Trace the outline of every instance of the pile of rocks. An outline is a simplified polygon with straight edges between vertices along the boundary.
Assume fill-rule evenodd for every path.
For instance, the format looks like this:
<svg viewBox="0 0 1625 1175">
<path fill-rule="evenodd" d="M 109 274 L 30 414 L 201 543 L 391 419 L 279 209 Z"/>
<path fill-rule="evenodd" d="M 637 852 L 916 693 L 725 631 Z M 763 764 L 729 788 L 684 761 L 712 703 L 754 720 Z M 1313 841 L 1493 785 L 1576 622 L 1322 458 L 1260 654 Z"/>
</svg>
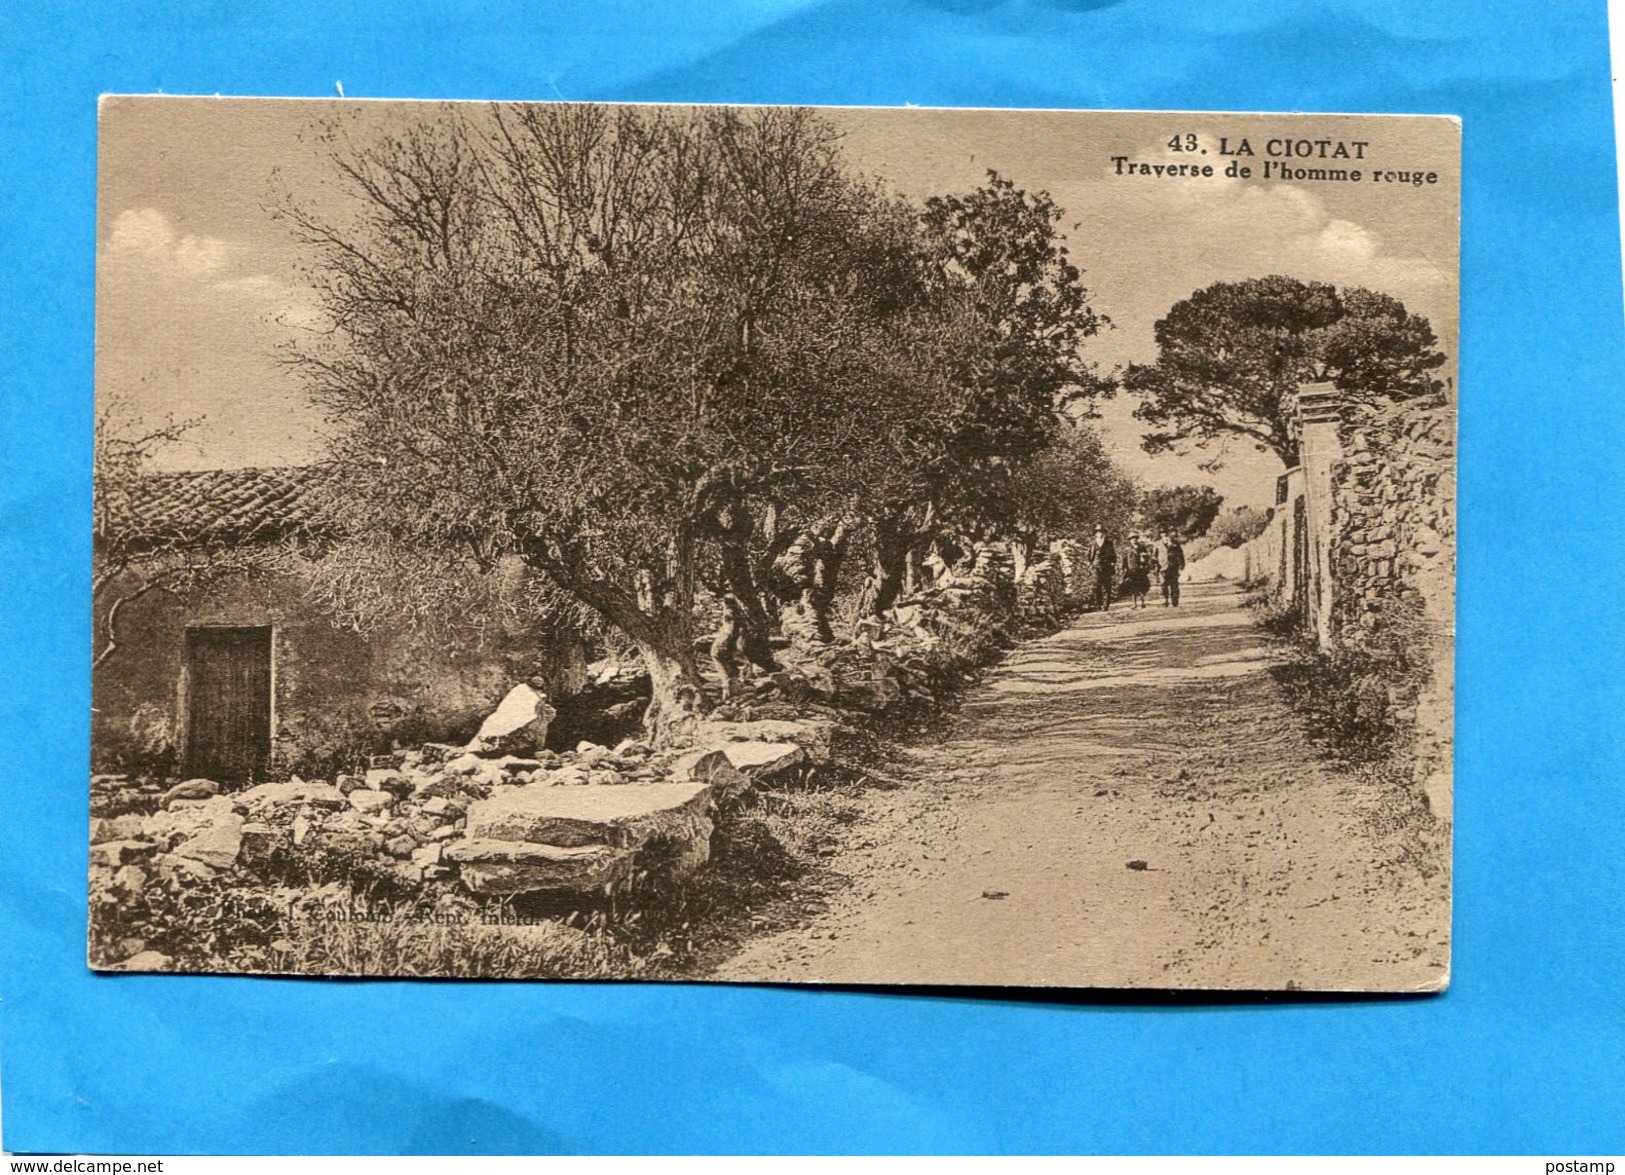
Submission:
<svg viewBox="0 0 1625 1175">
<path fill-rule="evenodd" d="M 758 699 L 773 695 L 794 704 L 820 704 L 838 710 L 885 711 L 908 701 L 934 703 L 941 691 L 962 680 L 966 670 L 985 663 L 996 648 L 1009 641 L 1019 599 L 1013 561 L 1007 544 L 978 544 L 957 569 L 938 564 L 933 581 L 906 596 L 880 617 L 863 618 L 851 640 L 822 643 L 797 643 L 777 653 L 786 670 L 758 682 Z M 1053 573 L 1039 572 L 1044 584 Z"/>
<path fill-rule="evenodd" d="M 1081 606 L 1091 595 L 1094 582 L 1087 551 L 1083 544 L 1075 540 L 1063 538 L 1055 540 L 1050 544 L 1049 559 L 1060 573 L 1063 587 L 1069 607 Z"/>
<path fill-rule="evenodd" d="M 808 762 L 828 761 L 832 721 L 703 722 L 692 748 L 659 751 L 632 739 L 611 748 L 584 742 L 568 753 L 539 750 L 551 711 L 544 696 L 516 686 L 466 748 L 432 744 L 376 759 L 363 775 L 342 775 L 332 782 L 292 778 L 225 795 L 214 780 L 190 780 L 167 790 L 151 812 L 133 811 L 92 821 L 92 891 L 112 901 L 158 881 L 185 884 L 240 869 L 257 876 L 293 851 L 363 859 L 402 885 L 455 880 L 476 894 L 505 894 L 543 890 L 588 892 L 627 881 L 642 870 L 681 876 L 707 861 L 716 807 L 761 779 Z"/>
<path fill-rule="evenodd" d="M 1048 629 L 1059 623 L 1071 604 L 1066 577 L 1058 563 L 1050 558 L 1042 557 L 1028 563 L 1018 584 L 1020 614 L 1024 624 L 1036 629 Z"/>
</svg>

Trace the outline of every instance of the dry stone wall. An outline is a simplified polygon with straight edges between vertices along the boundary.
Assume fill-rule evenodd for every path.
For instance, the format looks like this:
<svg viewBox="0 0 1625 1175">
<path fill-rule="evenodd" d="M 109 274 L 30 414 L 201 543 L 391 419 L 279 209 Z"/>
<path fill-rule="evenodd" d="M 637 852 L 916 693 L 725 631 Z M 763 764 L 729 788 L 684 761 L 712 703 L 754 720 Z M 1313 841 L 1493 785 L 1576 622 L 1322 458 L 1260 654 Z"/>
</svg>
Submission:
<svg viewBox="0 0 1625 1175">
<path fill-rule="evenodd" d="M 1372 410 L 1343 406 L 1322 385 L 1306 389 L 1296 414 L 1302 462 L 1283 476 L 1281 501 L 1267 530 L 1242 548 L 1245 580 L 1263 588 L 1333 662 L 1360 717 L 1389 729 L 1411 758 L 1417 780 L 1437 814 L 1449 812 L 1453 676 L 1456 475 L 1454 404 L 1444 400 L 1410 401 Z"/>
<path fill-rule="evenodd" d="M 1456 473 L 1455 468 L 1455 413 L 1451 404 L 1411 402 L 1353 418 L 1343 429 L 1343 458 L 1333 469 L 1332 552 L 1334 629 L 1340 647 L 1362 653 L 1389 667 L 1386 702 L 1397 725 L 1411 737 L 1419 778 L 1437 812 L 1448 810 L 1453 671 Z"/>
</svg>

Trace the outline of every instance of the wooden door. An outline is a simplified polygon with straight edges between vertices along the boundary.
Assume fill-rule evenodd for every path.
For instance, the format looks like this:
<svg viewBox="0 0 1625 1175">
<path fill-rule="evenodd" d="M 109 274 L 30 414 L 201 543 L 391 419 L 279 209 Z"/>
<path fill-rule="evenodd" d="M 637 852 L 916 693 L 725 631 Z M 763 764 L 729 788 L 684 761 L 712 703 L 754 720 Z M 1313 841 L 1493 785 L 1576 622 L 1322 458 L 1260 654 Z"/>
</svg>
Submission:
<svg viewBox="0 0 1625 1175">
<path fill-rule="evenodd" d="M 271 675 L 271 627 L 195 627 L 187 628 L 188 705 L 185 773 L 189 776 L 234 783 L 264 776 L 270 755 L 272 690 Z"/>
</svg>

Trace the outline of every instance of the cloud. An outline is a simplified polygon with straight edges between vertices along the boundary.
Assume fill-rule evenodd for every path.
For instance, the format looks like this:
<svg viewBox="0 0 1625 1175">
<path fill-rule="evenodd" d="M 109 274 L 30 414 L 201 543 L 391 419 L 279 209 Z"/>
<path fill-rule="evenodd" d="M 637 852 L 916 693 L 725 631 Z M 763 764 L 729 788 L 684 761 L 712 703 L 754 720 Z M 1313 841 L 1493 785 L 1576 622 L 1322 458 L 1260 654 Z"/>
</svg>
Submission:
<svg viewBox="0 0 1625 1175">
<path fill-rule="evenodd" d="M 309 459 L 318 448 L 318 422 L 281 360 L 290 342 L 325 325 L 312 296 L 298 286 L 275 250 L 246 237 L 217 237 L 182 231 L 180 221 L 157 207 L 136 207 L 118 211 L 104 232 L 98 258 L 98 394 L 125 396 L 144 419 L 201 417 L 204 421 L 190 438 L 199 448 L 175 450 L 162 458 L 168 467 L 207 467 Z"/>
<path fill-rule="evenodd" d="M 1155 179 L 1112 177 L 1111 182 L 1143 184 L 1142 206 L 1192 244 L 1186 252 L 1194 271 L 1210 270 L 1214 277 L 1234 278 L 1280 272 L 1311 280 L 1381 289 L 1404 298 L 1433 302 L 1450 278 L 1428 257 L 1389 252 L 1380 234 L 1371 227 L 1330 210 L 1328 192 L 1341 198 L 1354 193 L 1259 178 L 1255 178 Z M 1192 157 L 1158 145 L 1132 155 L 1134 159 L 1162 163 L 1193 162 Z"/>
<path fill-rule="evenodd" d="M 1329 258 L 1339 258 L 1345 261 L 1359 263 L 1369 263 L 1377 254 L 1377 244 L 1371 233 L 1361 226 L 1346 220 L 1334 219 L 1328 221 L 1320 230 L 1316 237 L 1315 248 Z"/>
<path fill-rule="evenodd" d="M 167 215 L 158 209 L 150 208 L 124 210 L 114 220 L 108 244 L 111 253 L 143 262 L 151 267 L 176 273 L 203 276 L 219 271 L 227 265 L 232 249 L 227 242 L 218 238 L 181 234 Z"/>
<path fill-rule="evenodd" d="M 109 280 L 115 288 L 135 287 L 143 298 L 161 301 L 183 301 L 206 296 L 219 311 L 236 305 L 244 314 L 303 331 L 321 330 L 325 321 L 306 293 L 281 278 L 265 272 L 241 272 L 255 265 L 254 250 L 221 238 L 181 233 L 172 218 L 156 207 L 125 209 L 115 217 L 103 252 Z"/>
</svg>

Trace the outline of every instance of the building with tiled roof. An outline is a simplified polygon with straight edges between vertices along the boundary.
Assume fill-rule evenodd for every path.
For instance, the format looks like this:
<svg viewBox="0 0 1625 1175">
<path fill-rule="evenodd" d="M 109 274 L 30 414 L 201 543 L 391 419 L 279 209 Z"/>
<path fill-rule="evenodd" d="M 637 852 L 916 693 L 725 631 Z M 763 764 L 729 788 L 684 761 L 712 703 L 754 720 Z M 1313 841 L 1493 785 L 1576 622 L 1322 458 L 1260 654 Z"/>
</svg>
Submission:
<svg viewBox="0 0 1625 1175">
<path fill-rule="evenodd" d="M 306 576 L 325 556 L 315 545 L 280 553 L 268 548 L 281 540 L 320 536 L 331 526 L 324 505 L 338 483 L 336 466 L 318 465 L 155 474 L 121 482 L 97 498 L 95 520 L 98 560 L 105 560 L 109 576 L 94 605 L 99 645 L 115 647 L 97 663 L 93 686 L 92 759 L 95 770 L 203 776 L 231 784 L 299 771 L 308 778 L 365 766 L 367 755 L 422 741 L 466 741 L 492 706 L 517 681 L 534 681 L 556 697 L 578 689 L 587 658 L 580 634 L 541 623 L 467 627 L 467 631 L 431 634 L 412 624 L 404 608 L 399 622 L 382 621 L 363 632 L 336 620 Z"/>
<path fill-rule="evenodd" d="M 331 465 L 248 468 L 149 474 L 131 481 L 101 503 L 96 523 L 99 536 L 117 533 L 124 542 L 132 544 L 168 545 L 209 542 L 237 543 L 272 542 L 291 535 L 318 533 L 323 527 L 323 504 L 336 479 Z"/>
</svg>

